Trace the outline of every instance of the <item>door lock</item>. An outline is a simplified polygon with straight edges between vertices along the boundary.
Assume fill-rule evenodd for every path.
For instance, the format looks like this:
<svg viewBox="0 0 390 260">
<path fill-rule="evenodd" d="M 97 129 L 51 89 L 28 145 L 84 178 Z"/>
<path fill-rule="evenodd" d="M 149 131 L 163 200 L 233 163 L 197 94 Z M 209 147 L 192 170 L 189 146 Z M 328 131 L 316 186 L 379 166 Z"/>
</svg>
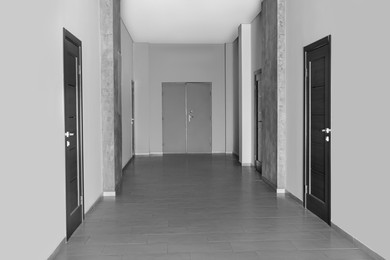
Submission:
<svg viewBox="0 0 390 260">
<path fill-rule="evenodd" d="M 72 133 L 68 131 L 65 133 L 65 137 L 69 138 L 70 136 L 74 136 L 74 133 Z"/>
<path fill-rule="evenodd" d="M 66 147 L 69 147 L 70 145 L 70 141 L 66 141 Z"/>
</svg>

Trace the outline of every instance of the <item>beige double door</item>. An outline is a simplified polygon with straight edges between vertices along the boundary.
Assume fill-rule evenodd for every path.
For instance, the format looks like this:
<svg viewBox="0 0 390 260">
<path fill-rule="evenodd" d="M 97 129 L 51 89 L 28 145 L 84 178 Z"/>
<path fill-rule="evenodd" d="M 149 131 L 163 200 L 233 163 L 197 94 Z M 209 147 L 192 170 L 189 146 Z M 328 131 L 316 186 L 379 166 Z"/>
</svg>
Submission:
<svg viewBox="0 0 390 260">
<path fill-rule="evenodd" d="M 212 149 L 212 128 L 211 83 L 162 83 L 162 119 L 163 141 L 163 154 L 176 153 L 211 153 Z"/>
</svg>

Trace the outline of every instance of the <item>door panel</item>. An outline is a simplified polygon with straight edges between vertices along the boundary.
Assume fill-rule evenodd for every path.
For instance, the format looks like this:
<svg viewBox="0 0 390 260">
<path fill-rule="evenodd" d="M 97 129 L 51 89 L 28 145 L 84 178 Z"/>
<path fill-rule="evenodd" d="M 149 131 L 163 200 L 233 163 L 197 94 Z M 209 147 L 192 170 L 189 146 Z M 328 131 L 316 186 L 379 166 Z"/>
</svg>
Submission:
<svg viewBox="0 0 390 260">
<path fill-rule="evenodd" d="M 79 72 L 80 58 L 80 53 L 81 43 L 71 34 L 64 30 L 64 90 L 65 134 L 66 174 L 66 208 L 67 230 L 67 238 L 69 239 L 78 226 L 81 224 L 83 216 L 82 199 L 82 170 L 80 156 L 81 146 L 80 142 L 81 124 L 81 80 Z"/>
<path fill-rule="evenodd" d="M 162 109 L 163 121 L 162 119 L 163 127 L 163 153 L 186 153 L 186 116 L 185 93 L 185 83 L 163 83 L 162 88 Z"/>
<path fill-rule="evenodd" d="M 305 185 L 307 186 L 305 196 L 306 207 L 325 221 L 330 224 L 330 132 L 325 131 L 330 128 L 330 36 L 306 47 L 305 46 L 306 63 L 305 61 L 306 81 L 305 99 L 306 101 L 306 131 L 306 168 Z"/>
<path fill-rule="evenodd" d="M 132 79 L 131 86 L 131 91 L 132 95 L 131 97 L 132 117 L 131 121 L 132 127 L 132 147 L 131 145 L 132 152 L 132 156 L 136 155 L 135 154 L 135 105 L 134 100 L 135 96 L 135 92 L 134 87 L 135 83 Z"/>
<path fill-rule="evenodd" d="M 255 123 L 256 121 L 255 130 L 257 134 L 256 137 L 256 143 L 255 164 L 256 169 L 261 175 L 262 171 L 262 157 L 263 141 L 262 130 L 263 124 L 262 101 L 262 97 L 261 74 L 261 70 L 255 72 L 255 94 L 256 98 L 255 113 L 256 116 Z"/>
<path fill-rule="evenodd" d="M 211 83 L 186 83 L 187 95 L 187 153 L 211 153 L 212 149 L 212 129 L 211 124 L 212 120 L 211 107 Z"/>
</svg>

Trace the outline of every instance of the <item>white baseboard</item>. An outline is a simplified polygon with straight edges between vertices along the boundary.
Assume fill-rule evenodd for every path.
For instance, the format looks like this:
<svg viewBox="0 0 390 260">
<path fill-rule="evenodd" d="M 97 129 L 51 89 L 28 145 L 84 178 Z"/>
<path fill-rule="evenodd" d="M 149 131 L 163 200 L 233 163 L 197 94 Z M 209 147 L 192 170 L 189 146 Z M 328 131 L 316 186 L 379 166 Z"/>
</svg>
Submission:
<svg viewBox="0 0 390 260">
<path fill-rule="evenodd" d="M 358 248 L 367 254 L 371 257 L 376 260 L 385 260 L 385 258 L 381 256 L 374 251 L 370 248 L 348 233 L 338 226 L 332 222 L 331 221 L 331 226 L 334 230 L 340 234 L 355 245 Z"/>
<path fill-rule="evenodd" d="M 53 252 L 47 259 L 48 260 L 54 260 L 59 253 L 61 249 L 65 246 L 66 242 L 66 238 L 63 238 L 56 248 Z"/>
<path fill-rule="evenodd" d="M 285 194 L 286 192 L 286 190 L 284 189 L 276 189 L 276 192 L 279 194 Z"/>
<path fill-rule="evenodd" d="M 163 154 L 163 152 L 152 152 L 148 155 L 153 156 L 162 156 Z"/>
<path fill-rule="evenodd" d="M 255 166 L 251 163 L 241 163 L 241 166 L 246 167 L 248 167 Z"/>
<path fill-rule="evenodd" d="M 114 191 L 110 192 L 103 192 L 103 197 L 115 197 L 116 196 L 116 192 Z"/>
<path fill-rule="evenodd" d="M 303 201 L 287 190 L 286 190 L 285 194 L 300 205 L 303 205 Z"/>
<path fill-rule="evenodd" d="M 148 156 L 151 154 L 149 153 L 135 153 L 136 156 Z"/>
<path fill-rule="evenodd" d="M 103 193 L 101 193 L 99 197 L 97 199 L 85 213 L 85 216 L 89 215 L 96 207 L 96 205 L 102 201 L 103 197 Z"/>
</svg>

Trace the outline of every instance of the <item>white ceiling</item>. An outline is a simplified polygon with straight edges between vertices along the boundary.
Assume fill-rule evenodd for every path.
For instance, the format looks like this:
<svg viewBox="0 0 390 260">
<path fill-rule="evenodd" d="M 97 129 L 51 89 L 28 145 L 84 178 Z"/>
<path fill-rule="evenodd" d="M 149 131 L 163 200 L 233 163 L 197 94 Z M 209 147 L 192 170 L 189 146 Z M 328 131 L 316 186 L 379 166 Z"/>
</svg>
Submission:
<svg viewBox="0 0 390 260">
<path fill-rule="evenodd" d="M 121 17 L 135 42 L 162 43 L 225 43 L 234 41 L 237 36 L 237 30 L 239 25 L 245 23 L 251 23 L 261 9 L 261 0 L 121 0 Z"/>
</svg>

